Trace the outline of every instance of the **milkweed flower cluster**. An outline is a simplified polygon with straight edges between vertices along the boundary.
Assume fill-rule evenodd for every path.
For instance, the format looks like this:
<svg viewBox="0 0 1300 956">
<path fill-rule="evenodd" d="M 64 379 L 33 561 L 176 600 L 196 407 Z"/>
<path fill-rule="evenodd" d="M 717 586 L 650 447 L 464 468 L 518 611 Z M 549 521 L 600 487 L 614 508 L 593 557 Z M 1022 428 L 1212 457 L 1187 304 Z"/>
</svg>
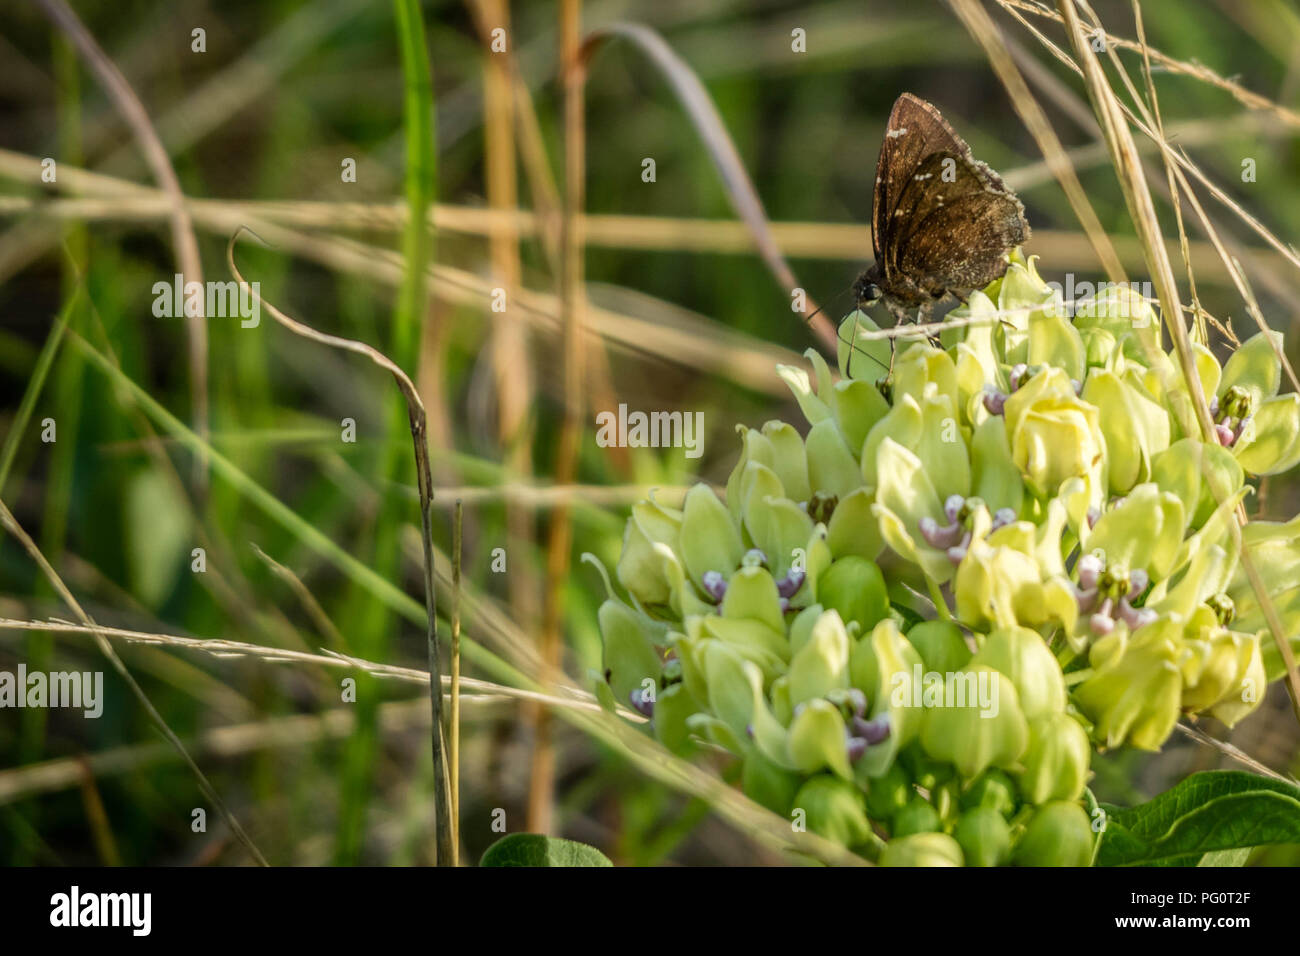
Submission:
<svg viewBox="0 0 1300 956">
<path fill-rule="evenodd" d="M 1279 395 L 1281 335 L 1260 333 L 1221 364 L 1208 348 L 1193 343 L 1196 369 L 1214 420 L 1212 441 L 1203 441 L 1177 363 L 1162 347 L 1159 322 L 1145 299 L 1117 286 L 1068 317 L 1060 297 L 1017 250 L 1005 275 L 952 312 L 938 341 L 887 341 L 868 317 L 855 311 L 841 325 L 838 381 L 819 354 L 808 351 L 811 370 L 781 366 L 808 428 L 772 420 L 759 429 L 740 427 L 741 453 L 721 498 L 706 484 L 692 487 L 679 510 L 648 499 L 632 509 L 616 574 L 627 598 L 611 593 L 598 613 L 604 644 L 603 700 L 645 713 L 659 741 L 683 754 L 707 742 L 737 755 L 744 791 L 764 805 L 887 865 L 1086 864 L 1091 857 L 1095 831 L 1083 802 L 1093 748 L 1160 748 L 1181 714 L 1211 714 L 1231 726 L 1252 711 L 1283 670 L 1256 595 L 1240 567 L 1236 537 L 1250 550 L 1289 635 L 1300 629 L 1300 522 L 1233 524 L 1252 477 L 1282 472 L 1300 461 L 1300 395 Z"/>
</svg>

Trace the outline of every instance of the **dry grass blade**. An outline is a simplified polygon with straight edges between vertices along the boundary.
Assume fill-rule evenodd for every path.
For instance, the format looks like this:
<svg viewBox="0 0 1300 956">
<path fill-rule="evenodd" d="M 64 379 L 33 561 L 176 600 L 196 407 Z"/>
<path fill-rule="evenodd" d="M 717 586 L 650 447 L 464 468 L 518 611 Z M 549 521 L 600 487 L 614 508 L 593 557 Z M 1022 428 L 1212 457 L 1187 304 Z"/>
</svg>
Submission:
<svg viewBox="0 0 1300 956">
<path fill-rule="evenodd" d="M 310 665 L 333 669 L 358 670 L 386 679 L 423 686 L 429 686 L 429 672 L 420 669 L 376 662 L 337 652 L 316 653 L 277 648 L 219 638 L 196 638 L 179 635 L 96 625 L 80 625 L 62 621 L 35 621 L 0 618 L 0 629 L 58 633 L 99 635 L 126 643 L 196 651 L 218 658 L 253 658 L 269 663 Z M 601 708 L 592 695 L 580 693 L 574 697 L 540 693 L 476 678 L 460 677 L 460 684 L 480 697 L 509 698 L 542 702 L 550 706 L 571 707 L 601 713 Z M 443 688 L 450 689 L 452 681 L 451 675 L 443 675 Z M 639 716 L 629 712 L 623 716 L 639 722 Z"/>
<path fill-rule="evenodd" d="M 103 85 L 132 130 L 154 175 L 170 202 L 172 240 L 184 281 L 202 281 L 201 262 L 193 226 L 176 173 L 143 105 L 126 79 L 101 48 L 65 0 L 36 0 L 43 11 L 69 38 Z M 187 318 L 193 413 L 197 432 L 202 438 L 208 435 L 207 331 L 204 315 L 198 314 Z M 196 462 L 196 482 L 201 489 L 206 484 L 206 461 L 200 457 Z"/>
<path fill-rule="evenodd" d="M 584 259 L 585 249 L 581 218 L 585 205 L 585 132 L 584 109 L 585 62 L 581 55 L 581 0 L 562 0 L 560 11 L 560 65 L 564 98 L 564 154 L 565 186 L 560 249 L 560 307 L 563 331 L 564 412 L 556 457 L 554 480 L 557 485 L 572 483 L 576 476 L 586 399 L 586 373 L 583 334 L 585 319 Z M 545 592 L 541 638 L 542 680 L 554 682 L 561 669 L 564 594 L 571 556 L 572 537 L 571 508 L 563 501 L 552 512 L 548 531 Z M 537 707 L 529 714 L 534 736 L 527 805 L 527 825 L 530 832 L 549 833 L 552 828 L 556 758 L 549 711 Z"/>
<path fill-rule="evenodd" d="M 1289 108 L 1242 86 L 1232 79 L 1223 77 L 1204 64 L 1178 60 L 1154 48 L 1149 48 L 1149 56 L 1170 72 L 1193 77 L 1225 91 L 1246 107 L 1267 112 L 1291 126 L 1300 128 L 1300 114 Z M 996 0 L 1005 9 L 1022 11 L 1060 23 L 1064 23 L 1062 16 L 1045 5 L 1027 0 Z M 1102 31 L 1106 46 L 1141 52 L 1143 44 Z"/>
<path fill-rule="evenodd" d="M 159 731 L 182 758 L 194 775 L 200 789 L 222 816 L 233 833 L 258 865 L 265 866 L 269 864 L 186 749 L 184 745 L 171 729 L 107 640 L 103 631 L 85 611 L 33 540 L 21 526 L 6 504 L 0 499 L 0 524 L 16 538 L 37 565 L 57 594 L 94 636 L 97 646 L 134 695 Z"/>
<path fill-rule="evenodd" d="M 0 770 L 0 806 L 43 794 L 78 786 L 87 768 L 98 778 L 128 773 L 176 757 L 176 752 L 166 742 L 150 742 L 122 746 L 75 757 L 56 758 L 36 763 Z M 230 758 L 256 751 L 305 746 L 330 738 L 343 738 L 353 732 L 355 724 L 354 707 L 341 707 L 318 714 L 301 714 L 224 726 L 205 731 L 189 741 L 190 748 L 198 755 L 219 758 Z M 413 728 L 428 720 L 428 709 L 423 702 L 387 702 L 381 706 L 381 728 L 390 733 Z"/>
<path fill-rule="evenodd" d="M 685 108 L 722 179 L 723 185 L 737 213 L 750 231 L 764 262 L 787 295 L 792 295 L 799 284 L 773 236 L 762 203 L 747 174 L 733 142 L 712 100 L 694 72 L 668 45 L 659 34 L 644 25 L 632 23 L 615 23 L 592 32 L 583 42 L 582 55 L 585 64 L 608 39 L 619 37 L 630 41 L 651 59 L 667 79 Z M 837 348 L 835 327 L 810 298 L 805 296 L 806 304 L 802 314 L 825 346 L 833 352 Z"/>
<path fill-rule="evenodd" d="M 433 763 L 435 778 L 435 827 L 437 834 L 437 859 L 444 866 L 454 855 L 451 837 L 450 796 L 447 777 L 446 752 L 442 714 L 441 669 L 439 657 L 432 543 L 432 479 L 427 440 L 427 420 L 424 406 L 412 381 L 400 367 L 378 350 L 364 343 L 320 332 L 290 317 L 262 298 L 259 292 L 247 283 L 235 265 L 233 253 L 240 234 L 251 231 L 242 227 L 233 234 L 227 246 L 227 265 L 240 286 L 282 325 L 302 337 L 364 356 L 393 375 L 406 401 L 414 450 L 420 497 L 421 525 L 424 548 L 424 580 L 429 671 L 432 676 L 431 698 Z"/>
<path fill-rule="evenodd" d="M 1261 331 L 1269 330 L 1239 262 L 1228 253 L 1216 228 L 1205 212 L 1178 164 L 1181 155 L 1174 152 L 1166 139 L 1148 57 L 1144 56 L 1145 74 L 1152 108 L 1146 108 L 1112 46 L 1106 51 L 1131 98 L 1141 111 L 1146 127 L 1153 132 L 1152 141 L 1159 147 L 1169 181 L 1170 198 L 1175 214 L 1193 302 L 1192 314 L 1199 329 L 1204 329 L 1204 316 L 1196 294 L 1195 277 L 1187 238 L 1183 229 L 1180 195 L 1186 193 L 1235 287 L 1245 301 L 1248 312 Z M 1287 373 L 1293 387 L 1300 392 L 1300 382 L 1289 359 L 1280 344 L 1270 335 L 1269 341 L 1282 367 Z M 1145 51 L 1145 35 L 1139 4 L 1134 0 L 1135 17 L 1139 37 Z M 1079 2 L 1090 17 L 1096 30 L 1102 31 L 1099 19 L 1084 0 Z M 1183 150 L 1181 160 L 1190 165 L 1190 160 Z M 1206 344 L 1208 340 L 1202 331 L 1201 343 Z M 1126 115 L 1133 116 L 1126 108 Z"/>
<path fill-rule="evenodd" d="M 463 502 L 456 500 L 453 523 L 453 581 L 451 627 L 450 722 L 450 779 L 452 826 L 453 865 L 457 865 L 460 842 L 460 754 L 461 652 L 460 646 L 461 626 L 460 606 L 461 588 L 463 515 Z"/>
<path fill-rule="evenodd" d="M 1035 140 L 1053 174 L 1061 185 L 1100 262 L 1112 282 L 1124 282 L 1123 268 L 1106 232 L 1087 198 L 1085 191 L 1046 115 L 1029 89 L 992 20 L 977 0 L 949 0 L 950 4 L 967 29 L 984 50 L 1010 98 L 1013 106 Z"/>
<path fill-rule="evenodd" d="M 1259 774 L 1287 783 L 1296 784 L 1294 779 L 1269 767 L 1230 743 L 1211 736 L 1200 728 L 1180 721 L 1175 726 L 1178 731 L 1189 738 L 1219 752 Z"/>
<path fill-rule="evenodd" d="M 1277 252 L 1279 256 L 1296 269 L 1300 269 L 1300 254 L 1288 245 L 1282 242 L 1255 217 L 1248 212 L 1221 188 L 1211 181 L 1201 169 L 1183 154 L 1175 153 L 1174 158 L 1181 169 L 1193 176 L 1226 208 L 1230 210 Z M 1020 22 L 1062 63 L 1078 75 L 1083 76 L 1083 70 L 1072 58 L 1024 20 L 1014 7 L 1003 6 Z M 1150 139 L 1159 145 L 1159 138 L 1154 130 L 1138 119 L 1127 105 L 1118 102 L 1118 107 L 1129 120 Z"/>
<path fill-rule="evenodd" d="M 294 571 L 273 559 L 255 544 L 251 544 L 252 550 L 278 578 L 284 581 L 297 598 L 319 632 L 333 650 L 342 651 L 346 643 L 344 638 L 317 600 L 301 579 Z"/>
<path fill-rule="evenodd" d="M 1217 443 L 1214 426 L 1183 320 L 1177 286 L 1160 227 L 1124 110 L 1105 77 L 1088 35 L 1078 19 L 1073 0 L 1057 0 L 1091 98 L 1112 153 L 1112 159 L 1133 220 L 1147 252 L 1149 269 L 1154 279 L 1165 322 L 1170 333 L 1201 438 L 1208 443 Z M 1247 521 L 1244 506 L 1237 507 L 1237 523 L 1230 524 L 1233 543 L 1287 669 L 1287 685 L 1295 714 L 1300 721 L 1300 674 L 1274 604 L 1243 541 L 1239 527 Z M 1197 432 L 1183 411 L 1183 431 L 1189 435 Z M 1166 390 L 1172 399 L 1179 399 L 1183 392 Z M 1222 501 L 1226 494 L 1214 487 L 1215 497 Z M 1175 410 L 1182 410 L 1182 403 L 1176 401 Z"/>
</svg>

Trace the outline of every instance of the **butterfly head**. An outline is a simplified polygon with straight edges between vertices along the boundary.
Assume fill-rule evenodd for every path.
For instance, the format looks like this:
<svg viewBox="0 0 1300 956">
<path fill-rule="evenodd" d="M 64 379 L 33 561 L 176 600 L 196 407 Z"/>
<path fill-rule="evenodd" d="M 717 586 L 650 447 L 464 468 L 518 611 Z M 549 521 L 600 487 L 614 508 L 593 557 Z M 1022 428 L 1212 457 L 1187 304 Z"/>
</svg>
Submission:
<svg viewBox="0 0 1300 956">
<path fill-rule="evenodd" d="M 853 289 L 857 308 L 863 311 L 877 304 L 883 296 L 883 292 L 878 282 L 877 268 L 874 264 L 870 269 L 865 272 L 855 281 Z"/>
</svg>

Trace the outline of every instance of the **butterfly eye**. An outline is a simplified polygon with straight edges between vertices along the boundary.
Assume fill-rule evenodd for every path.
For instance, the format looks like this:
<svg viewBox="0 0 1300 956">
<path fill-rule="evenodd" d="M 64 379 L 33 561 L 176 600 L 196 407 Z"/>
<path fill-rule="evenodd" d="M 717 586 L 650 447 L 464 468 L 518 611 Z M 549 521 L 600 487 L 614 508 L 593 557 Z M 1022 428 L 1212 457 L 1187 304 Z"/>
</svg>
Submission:
<svg viewBox="0 0 1300 956">
<path fill-rule="evenodd" d="M 866 282 L 861 285 L 858 290 L 858 305 L 861 310 L 875 305 L 882 298 L 882 292 L 879 286 L 873 282 Z"/>
</svg>

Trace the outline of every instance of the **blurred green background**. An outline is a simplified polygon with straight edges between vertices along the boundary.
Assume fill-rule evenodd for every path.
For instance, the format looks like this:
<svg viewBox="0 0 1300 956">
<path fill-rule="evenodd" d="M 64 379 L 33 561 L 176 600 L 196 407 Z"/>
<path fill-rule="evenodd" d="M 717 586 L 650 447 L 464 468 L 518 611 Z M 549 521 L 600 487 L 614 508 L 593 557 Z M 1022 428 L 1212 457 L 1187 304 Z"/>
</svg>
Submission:
<svg viewBox="0 0 1300 956">
<path fill-rule="evenodd" d="M 666 500 L 694 478 L 723 483 L 738 450 L 733 426 L 798 416 L 772 366 L 817 343 L 756 253 L 701 140 L 663 73 L 627 42 L 613 39 L 593 55 L 586 92 L 586 395 L 575 488 L 552 493 L 565 400 L 554 211 L 565 181 L 557 3 L 421 3 L 436 115 L 435 225 L 427 308 L 403 326 L 398 303 L 405 175 L 403 73 L 394 5 L 356 0 L 198 2 L 75 3 L 86 26 L 141 99 L 192 205 L 205 279 L 227 280 L 225 242 L 244 223 L 272 244 L 241 243 L 239 267 L 268 300 L 310 326 L 389 349 L 418 381 L 429 415 L 436 486 L 435 544 L 451 551 L 451 501 L 465 499 L 464 567 L 467 634 L 527 671 L 549 604 L 561 613 L 564 671 L 583 688 L 601 664 L 595 614 L 604 586 L 582 552 L 616 563 L 627 506 L 657 484 Z M 105 626 L 306 651 L 328 649 L 423 670 L 420 552 L 410 439 L 391 379 L 364 360 L 293 336 L 265 315 L 255 330 L 227 317 L 207 321 L 211 447 L 298 516 L 296 531 L 220 476 L 196 480 L 195 457 L 92 352 L 185 424 L 196 421 L 185 320 L 153 316 L 153 285 L 178 271 L 161 194 L 126 123 L 67 39 L 33 5 L 10 4 L 0 24 L 0 494 L 92 617 Z M 849 285 L 870 258 L 871 189 L 886 115 L 901 91 L 926 97 L 1024 199 L 1045 279 L 1099 279 L 1102 273 L 1063 196 L 978 46 L 942 2 L 584 2 L 583 30 L 627 19 L 653 27 L 707 87 L 803 288 L 835 320 L 850 309 Z M 117 642 L 123 659 L 271 863 L 427 863 L 432 837 L 428 707 L 419 686 L 362 677 L 356 705 L 341 700 L 342 670 Z M 105 670 L 106 707 L 98 721 L 60 710 L 0 711 L 0 860 L 7 864 L 241 864 L 249 859 L 87 634 L 34 631 L 0 625 L 0 669 Z M 623 864 L 769 863 L 779 858 L 712 814 L 700 797 L 648 779 L 620 749 L 499 696 L 463 704 L 462 858 L 474 861 L 499 832 L 526 828 L 537 748 L 554 746 L 555 785 L 545 787 L 554 832 L 590 842 Z M 1166 132 L 1226 194 L 1289 245 L 1300 214 L 1300 13 L 1273 0 L 1156 0 L 1142 4 L 1149 43 L 1177 61 L 1199 64 L 1282 107 L 1248 109 L 1228 88 L 1167 67 L 1155 75 Z M 1079 81 L 1000 5 L 988 3 L 1133 279 L 1144 279 L 1141 254 Z M 1226 207 L 1201 194 L 1292 356 L 1299 274 Z M 593 414 L 623 402 L 633 409 L 704 412 L 704 454 L 596 447 Z M 1112 754 L 1095 761 L 1097 795 L 1122 804 L 1151 795 L 1192 770 L 1225 764 L 1217 752 L 1176 737 L 1161 755 Z M 0 541 L 0 619 L 73 619 L 26 552 L 9 536 Z M 1300 738 L 1280 685 L 1230 740 L 1275 769 L 1294 771 Z M 1201 303 L 1245 338 L 1253 328 L 1223 266 L 1184 207 Z M 407 593 L 418 613 L 406 616 L 303 538 L 307 526 Z M 573 502 L 568 570 L 548 580 L 546 540 L 557 499 Z M 1300 504 L 1293 475 L 1262 488 L 1260 514 L 1290 517 Z M 1112 34 L 1136 36 L 1128 0 L 1094 4 Z M 1065 43 L 1059 23 L 1009 3 L 1051 42 Z M 1165 196 L 1163 169 L 1146 142 L 1153 191 Z M 490 31 L 504 23 L 506 52 L 492 53 Z M 192 831 L 193 808 L 207 807 L 207 832 Z M 205 548 L 207 571 L 190 570 L 194 547 Z M 507 289 L 507 311 L 491 310 L 494 288 Z M 1139 87 L 1139 55 L 1119 52 Z M 56 160 L 56 181 L 40 180 L 43 158 Z M 44 419 L 56 421 L 57 441 L 41 441 Z M 1274 848 L 1267 862 L 1291 862 L 1292 848 Z M 1167 235 L 1176 237 L 1171 207 L 1160 206 Z M 344 159 L 355 159 L 356 182 L 340 176 Z M 466 674 L 502 680 L 467 659 Z"/>
</svg>

